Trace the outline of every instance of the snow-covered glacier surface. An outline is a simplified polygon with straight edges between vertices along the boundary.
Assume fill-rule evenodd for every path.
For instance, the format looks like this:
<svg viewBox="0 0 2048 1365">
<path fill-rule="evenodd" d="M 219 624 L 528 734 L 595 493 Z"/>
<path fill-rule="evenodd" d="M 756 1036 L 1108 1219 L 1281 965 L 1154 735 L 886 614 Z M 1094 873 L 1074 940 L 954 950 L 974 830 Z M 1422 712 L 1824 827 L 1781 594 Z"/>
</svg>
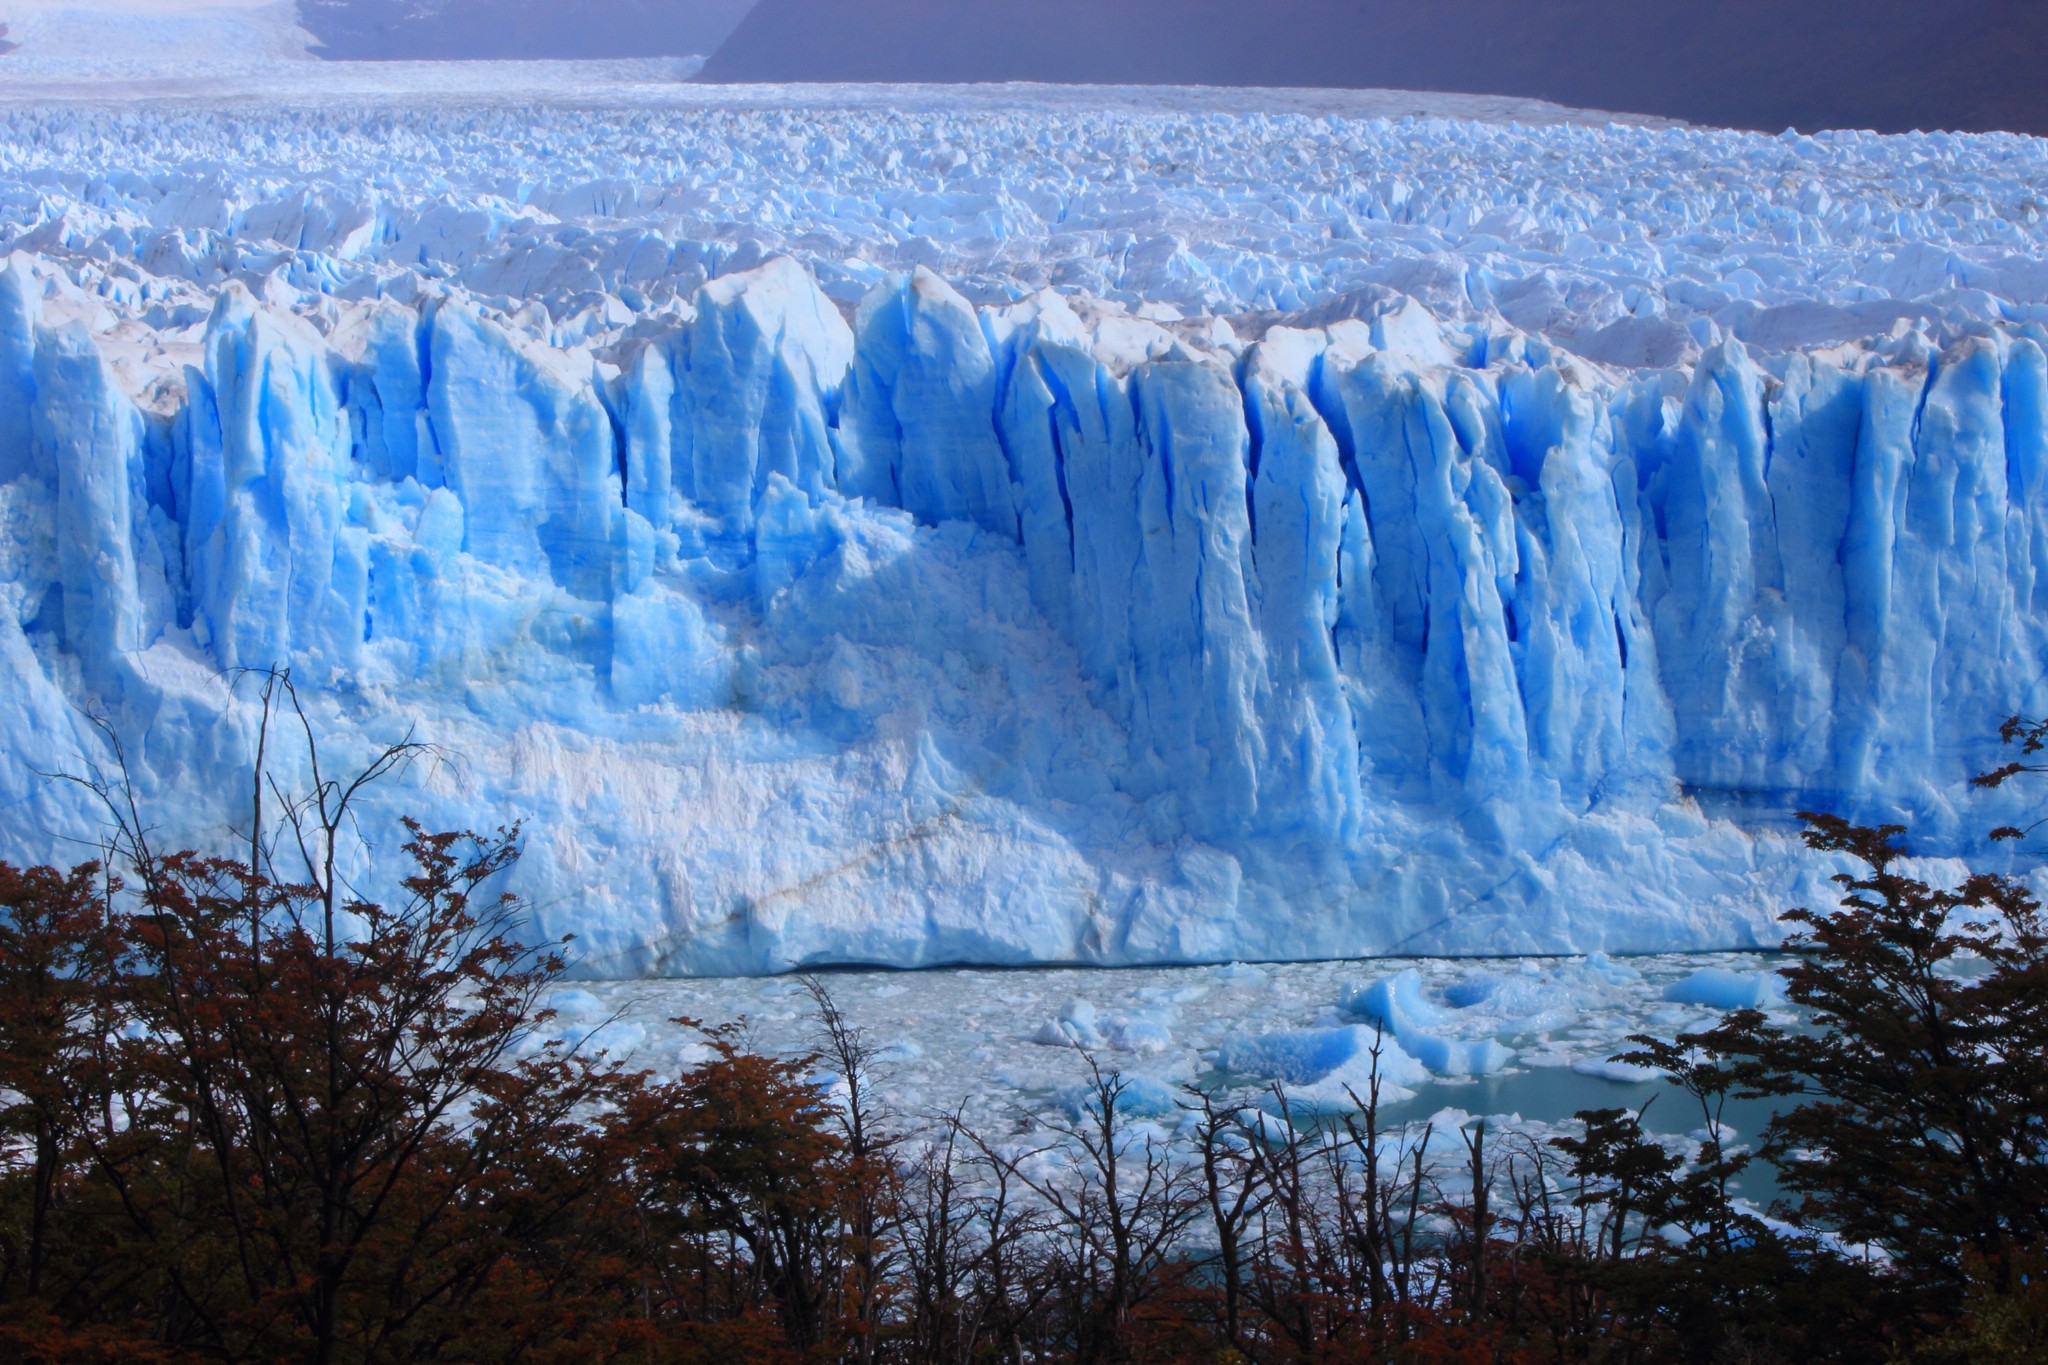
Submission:
<svg viewBox="0 0 2048 1365">
<path fill-rule="evenodd" d="M 112 105 L 16 107 L 0 121 L 0 857 L 75 860 L 104 823 L 83 790 L 46 775 L 110 767 L 115 734 L 164 843 L 203 839 L 244 811 L 257 712 L 237 670 L 290 667 L 335 768 L 411 731 L 438 751 L 373 800 L 441 827 L 525 824 L 517 886 L 590 975 L 765 972 L 807 963 L 1086 963 L 1735 948 L 1776 942 L 1779 911 L 1830 891 L 1792 832 L 1799 808 L 1911 818 L 1930 852 L 1963 855 L 2015 810 L 1968 792 L 2005 714 L 2042 711 L 2048 625 L 2048 144 L 2018 137 L 1773 138 L 1573 119 L 1376 118 L 1369 97 L 1116 95 L 1053 90 L 847 92 L 673 87 L 610 107 L 375 102 L 149 112 Z M 396 841 L 372 818 L 371 883 Z"/>
</svg>

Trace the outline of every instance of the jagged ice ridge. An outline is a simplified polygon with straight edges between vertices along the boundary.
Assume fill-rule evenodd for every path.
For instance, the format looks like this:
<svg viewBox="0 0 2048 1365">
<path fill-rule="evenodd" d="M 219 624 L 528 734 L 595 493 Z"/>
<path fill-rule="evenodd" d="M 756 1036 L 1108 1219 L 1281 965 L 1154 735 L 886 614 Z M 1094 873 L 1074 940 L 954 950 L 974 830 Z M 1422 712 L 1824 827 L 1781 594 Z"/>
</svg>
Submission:
<svg viewBox="0 0 2048 1365">
<path fill-rule="evenodd" d="M 2008 808 L 1966 793 L 2004 714 L 2041 709 L 2048 594 L 2048 275 L 2040 223 L 2044 144 L 2022 138 L 1770 139 L 1693 131 L 976 106 L 934 92 L 909 112 L 712 105 L 622 133 L 588 112 L 16 113 L 0 150 L 0 556 L 0 857 L 62 858 L 102 822 L 83 792 L 41 776 L 111 761 L 86 712 L 106 718 L 176 841 L 218 828 L 245 782 L 254 713 L 232 670 L 290 665 L 339 761 L 415 729 L 447 756 L 376 796 L 435 825 L 527 822 L 518 886 L 591 974 L 768 971 L 811 962 L 1145 962 L 1416 953 L 1640 951 L 1772 943 L 1779 910 L 1829 893 L 1788 827 L 1801 806 L 1913 817 L 1937 850 L 1966 854 Z M 388 870 L 389 839 L 359 869 L 367 884 Z"/>
</svg>

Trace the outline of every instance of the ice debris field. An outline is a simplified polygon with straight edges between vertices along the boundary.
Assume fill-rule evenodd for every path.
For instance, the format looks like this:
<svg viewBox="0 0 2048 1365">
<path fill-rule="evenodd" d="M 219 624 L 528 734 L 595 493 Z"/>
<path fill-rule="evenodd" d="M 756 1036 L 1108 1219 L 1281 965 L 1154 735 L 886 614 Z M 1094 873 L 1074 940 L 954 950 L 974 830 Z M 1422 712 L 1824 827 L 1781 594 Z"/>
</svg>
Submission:
<svg viewBox="0 0 2048 1365">
<path fill-rule="evenodd" d="M 2007 713 L 2043 711 L 2048 594 L 2048 143 L 2014 136 L 1770 137 L 1606 122 L 1539 107 L 1387 119 L 1413 99 L 1191 92 L 722 90 L 678 84 L 604 101 L 0 102 L 0 857 L 83 858 L 105 821 L 84 792 L 45 775 L 112 767 L 111 729 L 166 842 L 210 839 L 242 809 L 257 713 L 235 670 L 289 666 L 337 768 L 411 731 L 440 754 L 374 797 L 435 827 L 525 825 L 516 885 L 590 978 L 771 972 L 805 964 L 1164 964 L 1405 954 L 1636 953 L 1771 946 L 1788 905 L 1829 903 L 1828 867 L 1802 852 L 1793 811 L 1909 817 L 1930 855 L 1986 857 L 1978 834 L 2019 811 L 1968 791 Z M 1497 1065 L 1507 1044 L 1418 1026 L 1416 1056 L 1448 1073 Z M 1289 1075 L 1344 1037 L 1238 1056 Z M 375 817 L 361 878 L 374 885 L 397 843 Z M 1448 1007 L 1389 985 L 1383 1011 Z"/>
<path fill-rule="evenodd" d="M 1057 1125 L 1083 1119 L 1091 1101 L 1089 1061 L 1122 1083 L 1117 1109 L 1133 1140 L 1186 1138 L 1196 1123 L 1196 1090 L 1227 1101 L 1255 1131 L 1287 1120 L 1303 1128 L 1349 1115 L 1371 1091 L 1376 1047 L 1382 1121 L 1407 1144 L 1419 1145 L 1429 1124 L 1428 1164 L 1449 1170 L 1468 1157 L 1460 1134 L 1476 1119 L 1525 1141 L 1578 1132 L 1577 1109 L 1644 1104 L 1644 1125 L 1664 1139 L 1682 1139 L 1704 1125 L 1697 1103 L 1643 1068 L 1610 1060 L 1639 1031 L 1664 1036 L 1715 1024 L 1728 1008 L 1758 1007 L 1782 1023 L 1791 1019 L 1772 960 L 1748 954 L 1462 962 L 1403 960 L 1100 970 L 835 972 L 820 978 L 844 1018 L 871 1051 L 866 1098 L 921 1138 L 948 1115 L 1013 1154 L 1038 1149 L 1038 1161 L 1073 1160 Z M 708 1026 L 737 1025 L 749 1046 L 786 1057 L 804 1055 L 821 1043 L 815 1003 L 802 983 L 788 978 L 596 982 L 552 995 L 556 1018 L 528 1046 L 556 1040 L 668 1076 L 711 1057 L 705 1034 L 673 1022 L 680 1014 Z M 1770 1103 L 1733 1102 L 1721 1117 L 1723 1141 L 1754 1140 Z M 814 1062 L 813 1080 L 845 1094 L 829 1063 Z M 1742 1191 L 1762 1203 L 1770 1192 L 1755 1182 Z"/>
</svg>

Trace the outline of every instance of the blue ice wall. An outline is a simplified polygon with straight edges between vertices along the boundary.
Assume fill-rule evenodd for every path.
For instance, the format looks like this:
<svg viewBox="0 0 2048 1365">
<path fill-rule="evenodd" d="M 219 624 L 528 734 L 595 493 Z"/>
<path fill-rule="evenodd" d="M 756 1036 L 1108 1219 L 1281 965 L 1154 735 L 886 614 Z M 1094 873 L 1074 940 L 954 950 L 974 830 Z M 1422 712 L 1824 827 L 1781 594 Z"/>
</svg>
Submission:
<svg viewBox="0 0 2048 1365">
<path fill-rule="evenodd" d="M 1327 326 L 1274 326 L 1249 344 L 1047 294 L 979 310 L 928 270 L 887 278 L 845 317 L 797 264 L 783 259 L 707 284 L 692 305 L 603 355 L 545 345 L 478 300 L 374 305 L 348 347 L 228 286 L 175 402 L 138 409 L 85 329 L 42 324 L 35 284 L 18 265 L 0 274 L 0 655 L 14 699 L 0 709 L 10 766 L 48 771 L 95 754 L 61 708 L 92 707 L 133 731 L 155 789 L 233 779 L 245 717 L 213 682 L 223 670 L 288 664 L 338 728 L 365 744 L 408 717 L 472 760 L 393 797 L 447 823 L 550 823 L 524 871 L 546 927 L 584 934 L 597 970 L 766 970 L 820 960 L 1142 960 L 1380 952 L 1715 947 L 1770 941 L 1774 915 L 1820 873 L 1785 832 L 1799 807 L 1914 817 L 1937 848 L 1968 852 L 1997 814 L 1966 792 L 2002 716 L 2048 709 L 2048 365 L 2036 329 L 1982 328 L 1938 344 L 1911 330 L 1855 348 L 1759 357 L 1727 338 L 1679 370 L 1607 370 L 1502 327 L 1442 323 L 1412 302 Z M 6 856 L 55 857 L 89 815 L 14 771 Z"/>
</svg>

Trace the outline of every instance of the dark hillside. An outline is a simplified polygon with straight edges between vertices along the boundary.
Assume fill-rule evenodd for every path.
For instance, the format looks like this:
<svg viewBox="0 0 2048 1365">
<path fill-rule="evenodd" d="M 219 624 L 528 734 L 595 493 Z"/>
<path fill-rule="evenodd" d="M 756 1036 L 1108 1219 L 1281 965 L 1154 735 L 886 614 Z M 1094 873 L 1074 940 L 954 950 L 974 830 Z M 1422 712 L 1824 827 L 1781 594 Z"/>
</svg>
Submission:
<svg viewBox="0 0 2048 1365">
<path fill-rule="evenodd" d="M 703 77 L 723 81 L 1027 81 L 1381 87 L 1537 97 L 1579 107 L 1664 115 L 1709 124 L 1760 129 L 1858 127 L 1895 131 L 1923 128 L 2048 132 L 2048 5 L 2036 0 L 1971 0 L 1946 7 L 1889 0 L 1721 0 L 1709 5 L 1632 0 L 1039 0 L 762 0 L 713 58 Z"/>
<path fill-rule="evenodd" d="M 598 4 L 565 4 L 558 0 L 300 0 L 301 23 L 321 40 L 320 56 L 345 60 L 564 59 L 692 56 L 708 54 L 723 42 L 752 0 L 605 0 Z"/>
</svg>

